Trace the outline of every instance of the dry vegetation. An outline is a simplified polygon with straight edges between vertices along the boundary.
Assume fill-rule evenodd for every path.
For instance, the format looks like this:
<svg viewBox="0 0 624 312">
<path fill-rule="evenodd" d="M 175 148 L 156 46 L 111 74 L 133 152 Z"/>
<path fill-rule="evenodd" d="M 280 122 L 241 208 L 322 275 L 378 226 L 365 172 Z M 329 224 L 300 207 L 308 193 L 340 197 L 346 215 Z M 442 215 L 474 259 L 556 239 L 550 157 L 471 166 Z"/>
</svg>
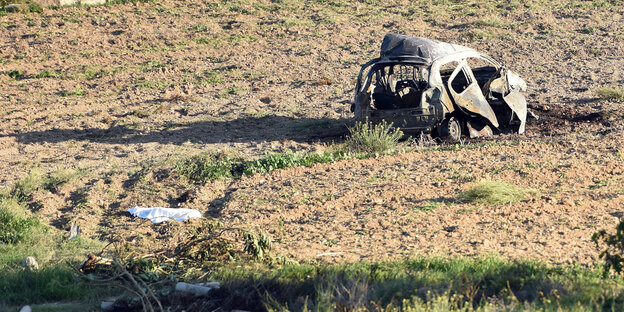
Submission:
<svg viewBox="0 0 624 312">
<path fill-rule="evenodd" d="M 221 304 L 227 308 L 264 309 L 381 309 L 387 306 L 430 310 L 467 309 L 466 302 L 480 308 L 537 309 L 584 303 L 578 310 L 621 307 L 623 289 L 620 278 L 604 279 L 594 265 L 601 263 L 591 235 L 602 229 L 613 229 L 622 215 L 624 196 L 623 135 L 624 6 L 618 1 L 383 1 L 165 1 L 119 1 L 107 6 L 55 8 L 43 7 L 12 13 L 0 11 L 0 183 L 0 289 L 8 293 L 0 307 L 36 302 L 82 300 L 85 310 L 100 298 L 83 287 L 41 287 L 24 296 L 26 285 L 72 281 L 65 260 L 75 264 L 114 240 L 118 257 L 136 266 L 145 279 L 167 285 L 169 276 L 184 280 L 220 280 L 227 284 L 217 303 L 199 302 L 189 310 L 209 309 Z M 541 118 L 527 125 L 527 135 L 503 135 L 489 141 L 470 141 L 457 145 L 439 145 L 422 137 L 396 142 L 400 134 L 388 129 L 351 124 L 349 107 L 359 66 L 376 55 L 384 33 L 397 32 L 466 45 L 489 54 L 520 74 L 529 83 L 528 105 Z M 126 210 L 137 205 L 196 208 L 206 216 L 203 222 L 156 225 L 131 217 Z M 212 244 L 189 245 L 184 258 L 172 265 L 168 261 L 181 255 L 178 247 L 201 237 L 210 237 L 225 230 Z M 21 270 L 18 262 L 32 254 L 40 260 L 40 274 Z M 72 222 L 82 227 L 79 241 L 65 239 Z M 159 250 L 163 253 L 138 266 L 137 257 Z M 451 255 L 460 257 L 447 261 L 437 258 Z"/>
</svg>

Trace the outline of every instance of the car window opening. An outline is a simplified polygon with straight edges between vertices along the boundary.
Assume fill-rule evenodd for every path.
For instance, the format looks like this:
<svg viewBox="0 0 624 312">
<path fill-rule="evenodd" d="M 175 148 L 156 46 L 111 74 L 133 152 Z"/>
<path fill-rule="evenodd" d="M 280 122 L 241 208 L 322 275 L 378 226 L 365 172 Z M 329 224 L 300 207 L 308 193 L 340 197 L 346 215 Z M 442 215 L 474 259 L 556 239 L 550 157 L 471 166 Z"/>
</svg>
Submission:
<svg viewBox="0 0 624 312">
<path fill-rule="evenodd" d="M 428 73 L 426 69 L 415 65 L 391 65 L 378 68 L 375 72 L 373 81 L 374 87 L 374 91 L 372 95 L 373 101 L 373 105 L 376 109 L 381 110 L 404 108 L 415 108 L 419 107 L 422 93 L 427 87 Z"/>
</svg>

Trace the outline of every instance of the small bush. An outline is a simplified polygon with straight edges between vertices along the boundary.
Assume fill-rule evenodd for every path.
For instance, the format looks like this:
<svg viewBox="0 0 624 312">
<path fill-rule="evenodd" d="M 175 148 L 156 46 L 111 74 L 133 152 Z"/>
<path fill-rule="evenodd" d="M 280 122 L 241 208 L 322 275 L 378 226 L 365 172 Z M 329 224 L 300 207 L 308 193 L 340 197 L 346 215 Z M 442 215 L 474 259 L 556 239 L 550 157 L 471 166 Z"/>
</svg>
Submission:
<svg viewBox="0 0 624 312">
<path fill-rule="evenodd" d="M 508 183 L 495 181 L 486 181 L 488 182 L 483 182 L 476 186 L 459 194 L 458 199 L 461 202 L 493 205 L 512 204 L 524 200 L 526 192 L 523 190 Z"/>
<path fill-rule="evenodd" d="M 393 151 L 396 147 L 399 140 L 403 137 L 403 133 L 400 129 L 392 127 L 392 123 L 388 123 L 384 121 L 376 125 L 368 121 L 366 122 L 356 122 L 355 126 L 350 129 L 350 134 L 345 143 L 347 148 L 352 151 L 373 154 L 384 154 Z"/>
<path fill-rule="evenodd" d="M 608 100 L 613 100 L 624 101 L 624 87 L 604 87 L 597 90 L 596 89 L 596 93 L 601 99 Z"/>
<path fill-rule="evenodd" d="M 13 70 L 7 73 L 8 76 L 13 79 L 18 79 L 22 77 L 23 75 L 23 73 L 21 71 L 17 70 Z"/>
<path fill-rule="evenodd" d="M 604 274 L 607 275 L 612 270 L 617 274 L 621 273 L 624 269 L 624 221 L 621 221 L 616 228 L 616 233 L 612 235 L 603 230 L 593 234 L 592 239 L 596 244 L 599 249 L 604 243 L 604 248 L 599 257 L 605 261 L 603 266 L 604 268 Z"/>
</svg>

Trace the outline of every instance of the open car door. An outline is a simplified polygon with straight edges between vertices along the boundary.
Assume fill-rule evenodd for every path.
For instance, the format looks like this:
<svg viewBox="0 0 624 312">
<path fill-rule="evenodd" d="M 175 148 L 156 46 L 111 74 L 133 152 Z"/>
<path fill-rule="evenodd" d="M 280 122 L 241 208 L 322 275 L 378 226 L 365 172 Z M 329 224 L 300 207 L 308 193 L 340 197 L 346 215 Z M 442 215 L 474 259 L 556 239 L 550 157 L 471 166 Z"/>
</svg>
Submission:
<svg viewBox="0 0 624 312">
<path fill-rule="evenodd" d="M 464 59 L 462 60 L 447 81 L 447 87 L 452 99 L 461 110 L 469 114 L 481 116 L 485 118 L 495 127 L 499 127 L 498 121 L 494 112 L 482 92 L 470 68 Z"/>
</svg>

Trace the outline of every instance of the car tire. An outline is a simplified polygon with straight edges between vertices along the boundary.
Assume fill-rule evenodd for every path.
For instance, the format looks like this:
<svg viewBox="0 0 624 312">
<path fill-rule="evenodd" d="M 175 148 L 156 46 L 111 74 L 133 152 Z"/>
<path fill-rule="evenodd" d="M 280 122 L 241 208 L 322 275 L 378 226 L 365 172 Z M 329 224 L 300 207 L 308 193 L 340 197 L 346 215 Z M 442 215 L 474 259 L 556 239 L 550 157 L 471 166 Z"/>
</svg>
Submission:
<svg viewBox="0 0 624 312">
<path fill-rule="evenodd" d="M 462 132 L 462 125 L 460 121 L 454 117 L 449 117 L 451 118 L 446 119 L 442 122 L 438 128 L 439 135 L 441 139 L 446 140 L 450 142 L 459 142 L 461 138 Z"/>
</svg>

